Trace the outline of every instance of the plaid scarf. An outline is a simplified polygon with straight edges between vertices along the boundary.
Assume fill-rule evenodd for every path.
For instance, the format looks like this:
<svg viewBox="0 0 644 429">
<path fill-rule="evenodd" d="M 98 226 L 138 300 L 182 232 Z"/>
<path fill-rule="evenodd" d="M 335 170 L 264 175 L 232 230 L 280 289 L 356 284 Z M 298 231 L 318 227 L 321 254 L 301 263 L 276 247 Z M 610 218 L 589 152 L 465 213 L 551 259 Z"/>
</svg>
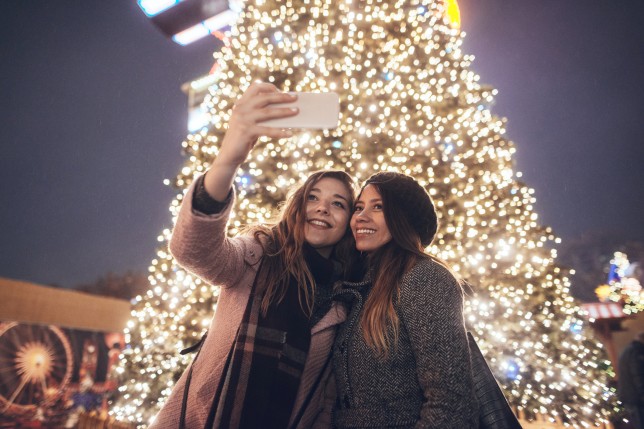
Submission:
<svg viewBox="0 0 644 429">
<path fill-rule="evenodd" d="M 225 376 L 218 387 L 207 423 L 205 428 L 269 428 L 282 429 L 287 427 L 293 408 L 307 356 L 311 338 L 309 317 L 302 311 L 298 296 L 298 285 L 292 277 L 285 296 L 280 303 L 271 305 L 264 317 L 261 313 L 262 289 L 257 283 L 262 269 L 260 265 L 236 339 L 229 354 L 224 370 Z M 325 259 L 312 247 L 305 245 L 304 256 L 318 288 L 331 289 L 335 277 L 333 261 Z M 320 307 L 330 308 L 331 298 L 319 302 L 317 292 L 314 313 L 320 313 Z"/>
</svg>

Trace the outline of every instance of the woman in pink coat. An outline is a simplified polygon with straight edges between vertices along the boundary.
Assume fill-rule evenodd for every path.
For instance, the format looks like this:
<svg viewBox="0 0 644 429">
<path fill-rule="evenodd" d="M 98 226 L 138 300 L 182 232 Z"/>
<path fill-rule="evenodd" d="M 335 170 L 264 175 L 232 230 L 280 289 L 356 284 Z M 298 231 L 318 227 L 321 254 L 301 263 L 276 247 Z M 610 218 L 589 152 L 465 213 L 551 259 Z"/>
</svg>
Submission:
<svg viewBox="0 0 644 429">
<path fill-rule="evenodd" d="M 169 247 L 177 262 L 209 283 L 223 285 L 216 312 L 196 358 L 181 378 L 150 428 L 289 428 L 330 427 L 330 410 L 324 406 L 323 396 L 330 373 L 329 357 L 337 326 L 346 318 L 345 310 L 332 300 L 333 283 L 346 276 L 354 246 L 348 224 L 354 201 L 353 179 L 342 171 L 315 172 L 289 199 L 277 224 L 269 226 L 256 226 L 246 235 L 230 238 L 226 237 L 226 225 L 235 199 L 232 183 L 238 168 L 245 160 L 261 135 L 277 139 L 291 136 L 290 131 L 262 126 L 261 121 L 295 115 L 297 110 L 272 104 L 294 102 L 295 96 L 278 91 L 271 83 L 253 83 L 236 104 L 218 155 L 209 170 L 194 183 L 184 199 Z"/>
</svg>

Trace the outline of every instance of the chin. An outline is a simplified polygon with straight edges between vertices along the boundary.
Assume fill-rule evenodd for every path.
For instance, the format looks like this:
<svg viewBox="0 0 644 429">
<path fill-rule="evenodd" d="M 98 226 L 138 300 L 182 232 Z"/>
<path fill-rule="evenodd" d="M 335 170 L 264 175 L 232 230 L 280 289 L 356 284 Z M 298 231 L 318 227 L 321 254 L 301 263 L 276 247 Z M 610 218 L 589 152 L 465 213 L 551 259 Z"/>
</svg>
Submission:
<svg viewBox="0 0 644 429">
<path fill-rule="evenodd" d="M 361 252 L 367 252 L 371 250 L 372 249 L 370 249 L 366 246 L 356 246 L 356 250 L 357 250 Z"/>
</svg>

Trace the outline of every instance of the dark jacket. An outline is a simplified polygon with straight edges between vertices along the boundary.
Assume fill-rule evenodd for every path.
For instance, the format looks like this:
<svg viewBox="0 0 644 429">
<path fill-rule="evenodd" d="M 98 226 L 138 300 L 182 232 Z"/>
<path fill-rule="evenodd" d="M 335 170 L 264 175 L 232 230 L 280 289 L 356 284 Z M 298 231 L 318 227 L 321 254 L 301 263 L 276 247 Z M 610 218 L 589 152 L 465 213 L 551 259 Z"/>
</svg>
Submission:
<svg viewBox="0 0 644 429">
<path fill-rule="evenodd" d="M 338 299 L 349 302 L 352 307 L 346 322 L 340 330 L 334 346 L 333 362 L 337 386 L 337 397 L 334 409 L 334 424 L 339 428 L 444 428 L 465 429 L 478 427 L 478 406 L 475 400 L 468 343 L 463 317 L 463 294 L 461 286 L 446 268 L 434 261 L 427 259 L 420 262 L 403 277 L 400 287 L 400 295 L 393 303 L 400 322 L 398 343 L 390 347 L 388 359 L 379 359 L 365 341 L 359 325 L 364 303 L 371 287 L 370 281 L 351 284 L 345 282 L 345 288 L 339 292 Z"/>
<path fill-rule="evenodd" d="M 634 341 L 626 347 L 620 356 L 618 367 L 619 372 L 618 387 L 619 398 L 627 405 L 638 406 L 644 406 L 644 343 L 638 341 Z"/>
</svg>

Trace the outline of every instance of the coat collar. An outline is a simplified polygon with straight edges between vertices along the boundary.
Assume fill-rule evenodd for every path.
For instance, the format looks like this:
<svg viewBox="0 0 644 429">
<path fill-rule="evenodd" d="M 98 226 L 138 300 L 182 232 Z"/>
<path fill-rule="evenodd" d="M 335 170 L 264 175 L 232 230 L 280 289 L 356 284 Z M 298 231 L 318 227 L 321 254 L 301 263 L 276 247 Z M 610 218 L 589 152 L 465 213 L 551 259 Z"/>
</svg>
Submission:
<svg viewBox="0 0 644 429">
<path fill-rule="evenodd" d="M 342 323 L 346 320 L 347 316 L 347 310 L 345 306 L 337 302 L 333 302 L 329 311 L 324 315 L 320 321 L 313 326 L 311 330 L 311 334 L 313 335 L 325 329 L 338 324 Z"/>
</svg>

